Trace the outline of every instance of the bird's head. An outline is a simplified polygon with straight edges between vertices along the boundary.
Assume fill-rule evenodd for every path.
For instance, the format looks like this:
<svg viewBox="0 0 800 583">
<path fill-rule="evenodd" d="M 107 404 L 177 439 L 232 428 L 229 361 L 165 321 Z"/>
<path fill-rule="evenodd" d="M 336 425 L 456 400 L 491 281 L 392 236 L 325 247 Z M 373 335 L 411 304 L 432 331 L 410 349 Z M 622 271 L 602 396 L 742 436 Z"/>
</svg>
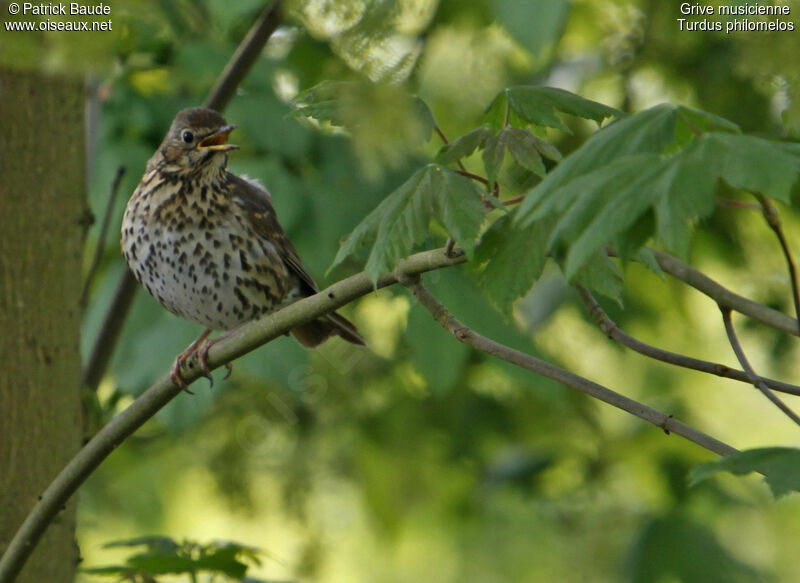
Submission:
<svg viewBox="0 0 800 583">
<path fill-rule="evenodd" d="M 227 162 L 227 152 L 240 146 L 227 143 L 228 136 L 238 126 L 227 124 L 226 120 L 216 111 L 206 108 L 199 107 L 179 111 L 158 151 L 162 157 L 166 168 L 181 172 L 205 172 L 211 170 L 224 168 Z"/>
</svg>

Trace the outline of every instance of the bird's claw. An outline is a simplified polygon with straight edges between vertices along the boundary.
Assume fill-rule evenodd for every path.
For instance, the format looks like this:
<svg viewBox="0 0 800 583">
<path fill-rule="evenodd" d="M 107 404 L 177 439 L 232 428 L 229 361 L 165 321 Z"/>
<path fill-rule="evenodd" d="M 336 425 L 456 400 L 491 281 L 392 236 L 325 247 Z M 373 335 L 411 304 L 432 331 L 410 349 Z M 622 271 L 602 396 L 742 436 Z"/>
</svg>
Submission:
<svg viewBox="0 0 800 583">
<path fill-rule="evenodd" d="M 209 382 L 211 389 L 214 385 L 214 380 L 211 374 L 211 370 L 208 364 L 208 354 L 210 347 L 216 342 L 213 340 L 206 340 L 201 344 L 196 353 L 198 362 L 203 375 Z"/>
<path fill-rule="evenodd" d="M 186 353 L 182 353 L 176 357 L 171 367 L 170 374 L 171 380 L 186 393 L 193 395 L 194 393 L 188 389 L 188 386 L 181 374 L 181 369 L 187 358 Z"/>
<path fill-rule="evenodd" d="M 178 386 L 190 394 L 195 394 L 188 390 L 188 386 L 181 374 L 181 367 L 193 356 L 195 356 L 204 377 L 208 379 L 211 387 L 215 384 L 208 362 L 208 356 L 210 348 L 215 344 L 230 334 L 230 332 L 224 336 L 214 339 L 207 339 L 212 330 L 209 329 L 187 348 L 187 349 L 177 356 L 171 368 L 170 375 L 171 380 Z M 227 379 L 231 376 L 232 370 L 232 364 L 229 362 L 225 364 L 228 372 L 223 379 Z"/>
<path fill-rule="evenodd" d="M 231 376 L 233 368 L 233 364 L 229 362 L 225 364 L 227 371 L 226 375 L 223 378 L 223 380 L 227 380 Z"/>
</svg>

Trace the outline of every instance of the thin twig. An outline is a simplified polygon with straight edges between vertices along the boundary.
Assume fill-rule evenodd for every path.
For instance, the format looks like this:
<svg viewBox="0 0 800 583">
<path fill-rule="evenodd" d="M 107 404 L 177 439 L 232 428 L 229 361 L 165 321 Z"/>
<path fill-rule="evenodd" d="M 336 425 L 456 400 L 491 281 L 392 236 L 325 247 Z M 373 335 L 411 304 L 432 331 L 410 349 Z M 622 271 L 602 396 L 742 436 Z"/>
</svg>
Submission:
<svg viewBox="0 0 800 583">
<path fill-rule="evenodd" d="M 439 123 L 435 123 L 434 128 L 436 132 L 437 133 L 444 144 L 447 145 L 449 144 L 449 141 L 445 134 L 438 124 Z"/>
<path fill-rule="evenodd" d="M 92 284 L 104 252 L 107 236 L 121 181 L 125 173 L 125 166 L 120 166 L 117 170 L 111 186 L 95 251 L 91 265 L 87 274 L 79 301 L 79 305 L 82 309 L 86 305 Z"/>
<path fill-rule="evenodd" d="M 455 318 L 423 285 L 420 276 L 398 271 L 399 282 L 408 287 L 419 301 L 432 315 L 437 322 L 457 339 L 481 351 L 566 385 L 634 415 L 660 428 L 666 432 L 679 435 L 719 455 L 727 455 L 737 452 L 734 448 L 681 422 L 666 414 L 611 390 L 585 378 L 547 362 L 498 343 L 472 330 Z"/>
<path fill-rule="evenodd" d="M 763 207 L 756 203 L 734 200 L 717 197 L 716 199 L 716 203 L 722 206 L 726 206 L 736 208 L 740 208 L 756 210 L 762 211 Z"/>
<path fill-rule="evenodd" d="M 455 171 L 459 174 L 466 177 L 481 183 L 488 187 L 489 183 L 487 179 L 482 176 L 472 173 L 466 170 L 465 170 L 462 165 L 462 169 Z"/>
<path fill-rule="evenodd" d="M 281 20 L 279 1 L 274 1 L 267 6 L 241 43 L 227 65 L 205 103 L 208 108 L 223 111 Z M 126 268 L 119 280 L 115 293 L 93 345 L 91 356 L 84 370 L 83 378 L 86 385 L 95 388 L 104 375 L 115 348 L 138 288 L 138 284 L 129 269 Z"/>
<path fill-rule="evenodd" d="M 800 418 L 779 398 L 775 395 L 765 383 L 763 379 L 754 371 L 745 355 L 737 336 L 731 318 L 731 309 L 725 306 L 720 304 L 719 307 L 721 311 L 725 328 L 729 341 L 734 352 L 742 367 L 747 374 L 751 383 L 761 390 L 761 392 L 792 420 L 800 426 Z"/>
<path fill-rule="evenodd" d="M 698 128 L 686 115 L 680 114 L 681 119 L 697 137 L 701 137 L 704 135 L 703 131 Z"/>
<path fill-rule="evenodd" d="M 641 341 L 623 331 L 614 320 L 612 320 L 599 304 L 591 292 L 581 286 L 575 286 L 590 314 L 601 329 L 607 336 L 620 344 L 645 356 L 670 364 L 714 375 L 752 384 L 749 375 L 744 371 L 733 369 L 724 365 L 694 358 L 661 349 Z M 800 396 L 800 386 L 795 385 L 772 379 L 760 377 L 773 390 Z"/>
<path fill-rule="evenodd" d="M 780 217 L 777 209 L 770 199 L 764 195 L 756 194 L 756 197 L 761 204 L 762 213 L 767 223 L 777 237 L 787 263 L 791 283 L 793 300 L 795 311 L 795 315 L 798 320 L 798 326 L 800 331 L 800 294 L 797 273 L 794 261 L 790 250 L 782 229 Z"/>
<path fill-rule="evenodd" d="M 718 303 L 750 317 L 768 326 L 795 336 L 800 336 L 800 328 L 798 320 L 778 311 L 751 300 L 738 295 L 719 284 L 698 270 L 681 261 L 673 256 L 656 249 L 650 249 L 663 271 L 703 293 Z"/>
<path fill-rule="evenodd" d="M 171 381 L 169 374 L 165 374 L 130 405 L 99 431 L 62 470 L 44 492 L 8 545 L 0 561 L 0 583 L 12 582 L 47 528 L 67 501 L 107 456 L 129 436 L 169 402 L 182 393 L 182 389 Z M 208 356 L 208 363 L 211 369 L 218 368 L 299 326 L 317 319 L 360 297 L 373 292 L 376 286 L 363 272 L 334 284 L 315 295 L 292 304 L 265 318 L 250 323 L 212 347 Z M 411 276 L 464 263 L 466 259 L 463 253 L 448 258 L 442 248 L 415 254 L 399 262 L 397 271 Z M 181 372 L 184 379 L 189 385 L 203 374 L 195 361 L 194 366 Z M 388 272 L 379 278 L 376 287 L 381 288 L 397 283 L 397 275 Z"/>
<path fill-rule="evenodd" d="M 108 366 L 121 333 L 124 321 L 129 311 L 138 288 L 138 284 L 127 266 L 118 283 L 108 313 L 94 343 L 82 376 L 82 384 L 92 391 L 96 390 Z"/>
</svg>

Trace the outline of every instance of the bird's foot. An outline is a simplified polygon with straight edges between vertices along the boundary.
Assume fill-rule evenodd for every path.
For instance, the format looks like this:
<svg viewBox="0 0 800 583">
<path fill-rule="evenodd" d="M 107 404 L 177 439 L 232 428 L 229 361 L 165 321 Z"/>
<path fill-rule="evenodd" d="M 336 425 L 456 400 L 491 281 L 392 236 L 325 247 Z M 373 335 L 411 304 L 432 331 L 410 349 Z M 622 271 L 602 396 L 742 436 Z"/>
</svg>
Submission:
<svg viewBox="0 0 800 583">
<path fill-rule="evenodd" d="M 189 394 L 195 394 L 188 389 L 188 385 L 183 378 L 181 371 L 183 366 L 194 354 L 198 352 L 198 347 L 205 343 L 206 340 L 213 330 L 208 329 L 193 342 L 182 352 L 176 357 L 171 367 L 170 374 L 171 380 L 179 387 Z M 204 371 L 209 379 L 211 374 L 207 371 L 208 367 L 206 362 Z"/>
<path fill-rule="evenodd" d="M 207 361 L 210 348 L 219 341 L 222 337 L 214 339 L 207 340 L 197 349 L 197 360 L 204 377 L 208 379 L 211 387 L 214 385 L 214 380 L 209 366 Z"/>
<path fill-rule="evenodd" d="M 212 339 L 207 338 L 213 330 L 208 329 L 180 354 L 176 358 L 171 368 L 170 377 L 174 383 L 180 387 L 185 391 L 194 394 L 188 390 L 187 385 L 181 374 L 181 368 L 192 356 L 196 356 L 201 371 L 204 377 L 208 379 L 211 387 L 213 387 L 214 382 L 208 362 L 208 356 L 210 348 L 218 342 L 228 337 L 241 327 L 244 323 L 237 326 L 219 337 Z M 225 364 L 227 373 L 223 379 L 227 379 L 231 376 L 232 370 L 232 364 L 229 362 Z"/>
<path fill-rule="evenodd" d="M 188 389 L 188 386 L 181 374 L 181 369 L 188 357 L 184 352 L 176 357 L 171 367 L 170 373 L 170 377 L 172 381 L 184 391 L 192 395 L 195 393 Z"/>
<path fill-rule="evenodd" d="M 233 330 L 216 338 L 205 340 L 197 350 L 197 359 L 204 376 L 209 380 L 211 386 L 213 387 L 214 381 L 211 375 L 211 371 L 207 361 L 208 357 L 208 353 L 211 347 L 218 342 L 228 337 L 233 331 Z M 229 362 L 225 364 L 227 372 L 223 379 L 226 380 L 231 376 L 233 365 Z"/>
</svg>

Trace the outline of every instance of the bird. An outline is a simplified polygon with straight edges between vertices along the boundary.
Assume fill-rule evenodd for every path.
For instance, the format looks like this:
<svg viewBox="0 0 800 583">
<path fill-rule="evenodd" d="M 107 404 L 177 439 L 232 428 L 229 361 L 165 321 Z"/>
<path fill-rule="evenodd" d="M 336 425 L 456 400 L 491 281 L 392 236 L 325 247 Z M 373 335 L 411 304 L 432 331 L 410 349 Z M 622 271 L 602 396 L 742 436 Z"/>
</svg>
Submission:
<svg viewBox="0 0 800 583">
<path fill-rule="evenodd" d="M 319 291 L 318 287 L 303 265 L 298 253 L 279 222 L 268 191 L 258 181 L 232 173 L 228 168 L 228 154 L 240 146 L 228 143 L 229 134 L 238 127 L 228 123 L 220 113 L 209 108 L 195 107 L 178 112 L 161 144 L 148 162 L 143 176 L 127 203 L 121 226 L 121 247 L 126 262 L 138 282 L 170 312 L 206 327 L 205 331 L 174 359 L 170 372 L 171 381 L 188 391 L 181 373 L 182 366 L 195 354 L 204 375 L 213 383 L 207 361 L 209 348 L 245 324 Z M 355 345 L 366 345 L 365 340 L 349 320 L 335 312 L 293 329 L 290 333 L 305 347 L 316 347 L 335 334 Z M 214 330 L 224 331 L 223 335 L 209 340 Z"/>
</svg>

